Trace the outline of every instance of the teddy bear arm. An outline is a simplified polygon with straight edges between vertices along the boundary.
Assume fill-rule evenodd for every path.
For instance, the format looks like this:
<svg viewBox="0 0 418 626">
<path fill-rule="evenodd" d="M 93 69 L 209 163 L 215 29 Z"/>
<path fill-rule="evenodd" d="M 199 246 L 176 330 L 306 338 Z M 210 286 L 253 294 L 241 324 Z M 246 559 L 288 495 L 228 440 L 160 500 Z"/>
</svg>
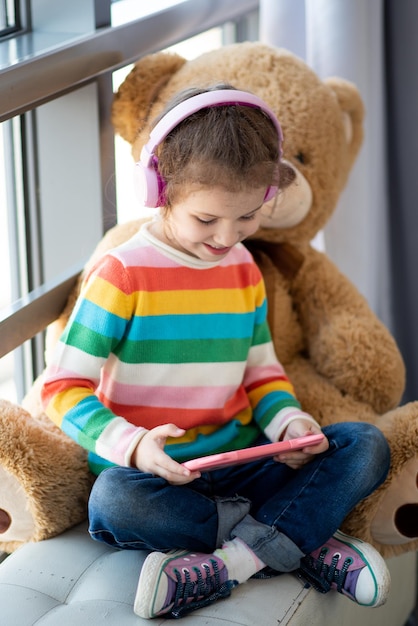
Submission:
<svg viewBox="0 0 418 626">
<path fill-rule="evenodd" d="M 284 367 L 294 387 L 296 395 L 304 410 L 315 418 L 322 427 L 330 424 L 352 420 L 354 415 L 356 420 L 371 422 L 376 421 L 376 414 L 370 405 L 355 399 L 354 397 L 343 393 L 338 388 L 330 379 L 320 374 L 309 359 L 302 354 L 298 354 Z"/>
<path fill-rule="evenodd" d="M 364 298 L 353 285 L 324 254 L 311 249 L 295 282 L 294 299 L 303 331 L 310 360 L 319 373 L 330 380 L 344 394 L 349 394 L 357 400 L 370 404 L 377 413 L 383 413 L 398 405 L 404 388 L 405 378 L 405 369 L 401 355 L 392 336 L 371 310 Z"/>
</svg>

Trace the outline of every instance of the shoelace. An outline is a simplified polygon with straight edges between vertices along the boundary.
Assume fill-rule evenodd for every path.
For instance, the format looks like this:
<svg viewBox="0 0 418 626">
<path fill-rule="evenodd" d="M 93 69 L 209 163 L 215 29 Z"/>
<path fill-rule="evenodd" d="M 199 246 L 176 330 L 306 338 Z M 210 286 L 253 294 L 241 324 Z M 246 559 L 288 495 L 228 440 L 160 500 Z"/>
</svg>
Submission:
<svg viewBox="0 0 418 626">
<path fill-rule="evenodd" d="M 327 553 L 326 549 L 320 551 L 318 559 L 308 556 L 302 559 L 300 568 L 297 572 L 298 576 L 303 579 L 318 591 L 326 593 L 330 590 L 333 583 L 335 584 L 339 593 L 343 589 L 349 567 L 352 562 L 351 558 L 346 558 L 341 568 L 337 570 L 337 564 L 341 557 L 338 553 L 333 556 L 330 565 L 323 562 Z"/>
<path fill-rule="evenodd" d="M 237 585 L 237 581 L 228 580 L 221 584 L 220 580 L 218 564 L 215 560 L 210 560 L 215 574 L 211 575 L 209 566 L 205 563 L 202 566 L 205 572 L 205 578 L 199 568 L 195 567 L 193 569 L 197 576 L 197 580 L 192 582 L 190 572 L 187 568 L 183 568 L 181 574 L 178 570 L 174 570 L 177 580 L 177 587 L 173 606 L 170 612 L 166 617 L 171 617 L 177 619 L 182 617 L 187 613 L 198 609 L 208 605 L 219 599 L 228 597 L 231 593 L 231 589 Z M 182 579 L 182 573 L 186 581 L 184 583 Z"/>
</svg>

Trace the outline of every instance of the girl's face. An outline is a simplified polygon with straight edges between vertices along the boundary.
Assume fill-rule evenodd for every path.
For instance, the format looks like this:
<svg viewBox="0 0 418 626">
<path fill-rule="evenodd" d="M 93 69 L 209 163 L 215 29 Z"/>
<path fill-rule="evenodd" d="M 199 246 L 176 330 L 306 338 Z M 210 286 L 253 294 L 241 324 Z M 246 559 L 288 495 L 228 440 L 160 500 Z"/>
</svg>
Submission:
<svg viewBox="0 0 418 626">
<path fill-rule="evenodd" d="M 258 229 L 260 221 L 260 210 L 263 204 L 266 188 L 262 187 L 238 192 L 231 192 L 221 188 L 192 190 L 182 201 L 172 206 L 160 223 L 160 232 L 156 233 L 160 238 L 168 242 L 172 247 L 205 261 L 218 260 L 226 256 L 234 245 L 250 236 Z"/>
</svg>

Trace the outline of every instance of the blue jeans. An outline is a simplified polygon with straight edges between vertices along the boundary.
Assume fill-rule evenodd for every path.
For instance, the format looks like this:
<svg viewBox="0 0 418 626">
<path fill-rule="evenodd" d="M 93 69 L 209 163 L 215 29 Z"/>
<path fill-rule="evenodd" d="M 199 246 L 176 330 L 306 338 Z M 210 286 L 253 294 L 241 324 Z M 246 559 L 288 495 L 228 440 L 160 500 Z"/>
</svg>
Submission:
<svg viewBox="0 0 418 626">
<path fill-rule="evenodd" d="M 178 549 L 211 553 L 226 540 L 239 536 L 267 565 L 278 571 L 291 571 L 299 567 L 300 558 L 316 549 L 331 537 L 357 503 L 375 490 L 386 478 L 390 462 L 389 446 L 380 430 L 368 423 L 335 423 L 323 429 L 331 444 L 328 451 L 315 457 L 298 471 L 270 459 L 213 471 L 186 485 L 178 486 L 171 485 L 164 479 L 132 468 L 113 467 L 100 474 L 93 487 L 89 503 L 90 533 L 93 538 L 118 548 L 163 551 Z"/>
</svg>

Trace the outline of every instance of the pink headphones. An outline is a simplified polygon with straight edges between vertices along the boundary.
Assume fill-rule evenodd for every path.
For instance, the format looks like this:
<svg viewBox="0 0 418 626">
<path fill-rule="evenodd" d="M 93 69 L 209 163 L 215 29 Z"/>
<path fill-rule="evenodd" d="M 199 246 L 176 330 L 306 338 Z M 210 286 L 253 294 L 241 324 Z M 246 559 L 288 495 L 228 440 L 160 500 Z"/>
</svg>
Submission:
<svg viewBox="0 0 418 626">
<path fill-rule="evenodd" d="M 148 143 L 142 148 L 140 159 L 136 164 L 135 172 L 137 192 L 143 206 L 153 208 L 160 206 L 163 201 L 165 184 L 158 170 L 158 160 L 154 153 L 156 148 L 179 123 L 196 111 L 209 107 L 227 105 L 241 105 L 259 108 L 269 116 L 278 133 L 280 157 L 282 153 L 282 144 L 283 138 L 280 125 L 273 111 L 267 106 L 265 102 L 256 96 L 247 92 L 233 89 L 222 89 L 203 93 L 189 98 L 173 108 L 158 122 L 151 132 Z M 266 202 L 273 198 L 278 190 L 277 186 L 271 186 L 267 188 L 264 200 Z"/>
</svg>

